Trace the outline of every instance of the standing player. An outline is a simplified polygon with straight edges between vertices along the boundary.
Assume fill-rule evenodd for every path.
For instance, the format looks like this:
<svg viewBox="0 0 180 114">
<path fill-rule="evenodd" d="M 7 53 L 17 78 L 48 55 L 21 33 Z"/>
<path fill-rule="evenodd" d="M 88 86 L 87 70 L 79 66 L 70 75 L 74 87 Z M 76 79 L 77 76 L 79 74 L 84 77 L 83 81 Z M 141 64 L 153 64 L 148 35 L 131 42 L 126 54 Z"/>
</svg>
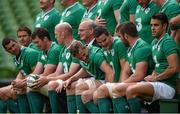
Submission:
<svg viewBox="0 0 180 114">
<path fill-rule="evenodd" d="M 51 40 L 57 42 L 55 38 L 54 29 L 56 25 L 57 24 L 58 24 L 61 18 L 61 16 L 58 10 L 54 8 L 55 0 L 39 0 L 41 10 L 43 11 L 37 15 L 35 23 L 35 28 L 37 28 L 42 27 L 47 29 L 50 35 Z"/>
<path fill-rule="evenodd" d="M 62 4 L 65 8 L 62 14 L 62 19 L 61 17 L 60 23 L 65 22 L 69 23 L 72 27 L 73 36 L 76 40 L 80 40 L 80 38 L 78 34 L 78 28 L 83 16 L 84 12 L 85 12 L 85 8 L 78 2 L 76 1 L 78 0 L 61 0 L 60 3 L 61 1 L 61 6 Z"/>
<path fill-rule="evenodd" d="M 120 17 L 120 24 L 125 23 L 123 22 L 129 21 L 134 23 L 135 21 L 135 17 L 134 16 L 136 12 L 136 8 L 138 4 L 137 1 L 138 0 L 124 0 L 123 3 L 120 8 L 120 13 L 119 11 L 120 15 L 119 13 Z"/>
<path fill-rule="evenodd" d="M 90 19 L 95 20 L 95 19 L 97 15 L 97 6 L 98 0 L 83 0 L 82 3 L 85 8 L 86 6 L 86 10 L 83 16 L 82 20 L 85 19 Z"/>
<path fill-rule="evenodd" d="M 119 23 L 119 9 L 123 2 L 123 0 L 99 0 L 97 5 L 99 6 L 97 6 L 98 10 L 98 15 L 96 19 L 95 18 L 95 23 L 98 25 L 106 26 L 111 35 L 114 35 L 115 29 L 116 27 Z"/>
<path fill-rule="evenodd" d="M 137 7 L 135 17 L 135 22 L 138 32 L 139 37 L 145 41 L 149 44 L 151 44 L 151 43 L 154 38 L 152 37 L 151 30 L 150 22 L 152 15 L 153 15 L 159 11 L 159 8 L 150 0 L 137 0 L 137 1 L 139 5 Z"/>
</svg>

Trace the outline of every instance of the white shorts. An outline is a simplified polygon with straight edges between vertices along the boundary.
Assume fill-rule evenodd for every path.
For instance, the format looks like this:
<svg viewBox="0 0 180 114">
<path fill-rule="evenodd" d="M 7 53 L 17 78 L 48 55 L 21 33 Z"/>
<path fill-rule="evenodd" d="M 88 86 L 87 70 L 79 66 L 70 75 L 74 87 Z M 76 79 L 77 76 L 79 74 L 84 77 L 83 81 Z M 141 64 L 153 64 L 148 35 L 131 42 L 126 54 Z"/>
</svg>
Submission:
<svg viewBox="0 0 180 114">
<path fill-rule="evenodd" d="M 105 84 L 108 90 L 110 97 L 113 98 L 112 92 L 112 88 L 114 84 L 114 83 L 107 82 L 106 84 Z"/>
<path fill-rule="evenodd" d="M 175 89 L 164 83 L 160 82 L 148 82 L 153 85 L 154 91 L 154 93 L 152 101 L 154 101 L 160 99 L 172 99 L 174 97 L 175 93 Z"/>
<path fill-rule="evenodd" d="M 82 78 L 77 81 L 83 81 L 88 85 L 89 89 L 96 89 L 97 88 L 96 85 L 95 81 L 98 81 L 102 84 L 106 83 L 105 82 L 105 80 L 97 80 L 93 77 L 89 78 L 83 78 L 82 80 Z"/>
</svg>

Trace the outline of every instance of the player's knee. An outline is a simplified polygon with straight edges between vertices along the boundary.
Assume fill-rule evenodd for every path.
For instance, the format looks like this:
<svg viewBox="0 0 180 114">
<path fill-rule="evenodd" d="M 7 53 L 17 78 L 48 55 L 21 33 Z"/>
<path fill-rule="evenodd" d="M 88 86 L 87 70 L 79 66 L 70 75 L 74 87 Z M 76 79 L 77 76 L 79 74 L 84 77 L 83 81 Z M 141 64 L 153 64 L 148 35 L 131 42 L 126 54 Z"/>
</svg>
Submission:
<svg viewBox="0 0 180 114">
<path fill-rule="evenodd" d="M 137 86 L 135 85 L 131 86 L 129 86 L 126 91 L 126 96 L 128 99 L 136 97 L 137 93 Z"/>
<path fill-rule="evenodd" d="M 85 92 L 82 93 L 81 97 L 82 101 L 84 104 L 92 100 L 93 100 L 93 94 L 85 91 Z"/>
<path fill-rule="evenodd" d="M 48 90 L 54 90 L 58 87 L 58 83 L 55 81 L 50 81 L 48 84 Z"/>
<path fill-rule="evenodd" d="M 104 84 L 102 85 L 98 88 L 96 92 L 98 93 L 96 95 L 95 98 L 103 98 L 108 97 L 109 94 L 107 93 L 109 93 L 108 90 L 107 86 Z"/>
<path fill-rule="evenodd" d="M 80 94 L 84 91 L 88 89 L 86 86 L 86 83 L 82 82 L 78 82 L 75 87 L 76 91 L 76 94 Z"/>
</svg>

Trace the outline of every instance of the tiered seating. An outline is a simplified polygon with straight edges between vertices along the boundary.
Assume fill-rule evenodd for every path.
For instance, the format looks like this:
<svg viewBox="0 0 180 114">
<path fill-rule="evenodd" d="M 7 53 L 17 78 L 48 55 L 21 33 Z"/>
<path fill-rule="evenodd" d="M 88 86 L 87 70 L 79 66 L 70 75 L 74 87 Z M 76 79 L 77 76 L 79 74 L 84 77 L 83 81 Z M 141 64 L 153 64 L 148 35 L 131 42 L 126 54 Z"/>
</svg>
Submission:
<svg viewBox="0 0 180 114">
<path fill-rule="evenodd" d="M 28 27 L 33 28 L 33 21 L 26 4 L 24 1 L 25 0 L 16 0 L 16 2 L 13 1 L 15 0 L 9 0 L 9 2 L 11 6 L 12 10 L 13 8 L 13 13 L 15 17 L 18 24 L 19 25 L 30 26 Z"/>
</svg>

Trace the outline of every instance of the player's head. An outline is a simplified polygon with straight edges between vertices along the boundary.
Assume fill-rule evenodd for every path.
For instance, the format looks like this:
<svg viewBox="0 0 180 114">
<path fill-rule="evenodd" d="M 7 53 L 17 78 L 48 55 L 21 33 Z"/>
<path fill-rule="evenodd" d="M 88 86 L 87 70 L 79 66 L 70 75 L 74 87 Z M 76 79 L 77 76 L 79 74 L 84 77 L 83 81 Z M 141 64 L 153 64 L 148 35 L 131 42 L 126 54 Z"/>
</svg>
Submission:
<svg viewBox="0 0 180 114">
<path fill-rule="evenodd" d="M 39 0 L 40 8 L 44 11 L 48 11 L 49 10 L 54 6 L 55 0 Z"/>
<path fill-rule="evenodd" d="M 38 47 L 43 50 L 46 50 L 47 43 L 51 41 L 50 36 L 48 32 L 45 28 L 36 28 L 34 32 L 32 33 L 32 37 L 33 41 L 37 46 Z"/>
<path fill-rule="evenodd" d="M 30 29 L 29 28 L 25 26 L 22 26 L 17 29 L 17 34 L 20 44 L 24 46 L 28 46 L 31 42 L 32 41 L 31 34 L 32 33 Z"/>
<path fill-rule="evenodd" d="M 87 64 L 88 60 L 88 48 L 79 41 L 74 41 L 71 45 L 69 49 L 70 49 L 71 54 L 75 57 L 81 60 L 86 62 Z"/>
<path fill-rule="evenodd" d="M 166 33 L 166 32 L 168 25 L 168 20 L 167 16 L 163 13 L 158 13 L 154 15 L 153 15 L 151 19 L 151 24 L 152 36 L 156 37 L 157 38 L 161 37 L 162 35 L 162 34 Z"/>
<path fill-rule="evenodd" d="M 134 23 L 130 22 L 126 22 L 122 24 L 121 24 L 119 28 L 118 34 L 119 34 L 124 44 L 127 46 L 129 45 L 129 39 L 134 39 L 138 37 L 138 32 L 136 28 L 136 25 Z"/>
<path fill-rule="evenodd" d="M 95 24 L 93 20 L 89 19 L 84 19 L 80 24 L 78 29 L 78 33 L 81 39 L 82 40 L 86 42 L 87 43 L 89 43 L 94 37 L 94 29 L 96 25 Z"/>
<path fill-rule="evenodd" d="M 72 32 L 72 28 L 70 24 L 66 22 L 62 22 L 64 23 L 60 23 L 55 26 L 55 35 L 59 44 L 63 44 L 66 39 L 68 38 L 72 38 Z M 69 37 L 70 35 L 71 37 Z"/>
<path fill-rule="evenodd" d="M 94 29 L 95 33 L 94 31 L 94 36 L 98 44 L 102 47 L 108 49 L 111 47 L 112 43 L 112 38 L 108 31 L 105 27 L 101 26 L 98 26 Z"/>
<path fill-rule="evenodd" d="M 2 45 L 6 51 L 13 55 L 14 55 L 18 56 L 20 52 L 21 49 L 19 44 L 12 38 L 9 37 L 5 37 L 2 41 Z"/>
</svg>

